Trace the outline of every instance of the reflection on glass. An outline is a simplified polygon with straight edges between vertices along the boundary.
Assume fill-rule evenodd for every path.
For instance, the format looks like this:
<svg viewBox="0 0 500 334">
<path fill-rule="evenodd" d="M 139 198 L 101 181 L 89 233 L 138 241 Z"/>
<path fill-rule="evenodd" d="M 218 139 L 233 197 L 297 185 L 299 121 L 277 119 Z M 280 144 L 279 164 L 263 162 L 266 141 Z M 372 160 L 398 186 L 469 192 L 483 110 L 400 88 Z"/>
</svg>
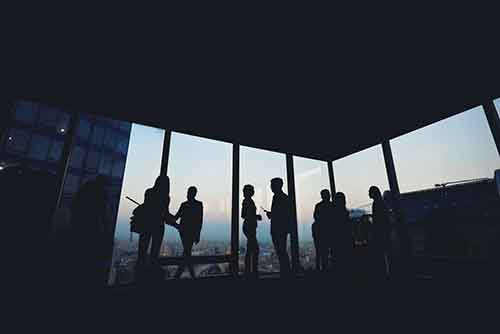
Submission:
<svg viewBox="0 0 500 334">
<path fill-rule="evenodd" d="M 204 215 L 200 243 L 193 248 L 193 256 L 214 255 L 225 255 L 230 253 L 231 214 L 232 150 L 231 144 L 178 133 L 172 133 L 168 172 L 171 182 L 171 198 L 170 211 L 175 215 L 182 202 L 186 201 L 187 188 L 194 185 L 198 190 L 196 198 L 203 203 Z M 168 249 L 167 255 L 178 256 L 182 254 L 182 247 L 179 235 L 175 230 L 168 228 L 166 235 Z M 228 264 L 195 265 L 197 275 L 204 276 L 228 272 Z"/>
<path fill-rule="evenodd" d="M 315 260 L 315 251 L 312 236 L 311 226 L 314 221 L 313 216 L 314 208 L 317 203 L 321 201 L 320 191 L 326 189 L 330 191 L 330 187 L 327 163 L 323 161 L 294 157 L 295 183 L 296 193 L 298 228 L 300 259 L 302 267 L 307 270 L 314 268 Z"/>
<path fill-rule="evenodd" d="M 257 214 L 263 215 L 263 220 L 258 223 L 257 232 L 257 238 L 260 246 L 259 261 L 259 272 L 279 272 L 279 263 L 271 240 L 270 231 L 270 223 L 262 209 L 270 210 L 273 196 L 270 187 L 270 179 L 277 177 L 281 177 L 284 182 L 283 188 L 285 193 L 288 193 L 287 189 L 286 166 L 286 156 L 284 154 L 241 146 L 240 151 L 240 209 L 241 211 L 242 191 L 244 184 L 250 184 L 254 186 L 255 192 L 253 199 L 257 208 Z M 244 257 L 246 249 L 246 240 L 240 227 L 240 247 L 239 270 L 243 272 L 244 264 Z M 240 218 L 240 226 L 242 226 L 242 221 Z"/>
</svg>

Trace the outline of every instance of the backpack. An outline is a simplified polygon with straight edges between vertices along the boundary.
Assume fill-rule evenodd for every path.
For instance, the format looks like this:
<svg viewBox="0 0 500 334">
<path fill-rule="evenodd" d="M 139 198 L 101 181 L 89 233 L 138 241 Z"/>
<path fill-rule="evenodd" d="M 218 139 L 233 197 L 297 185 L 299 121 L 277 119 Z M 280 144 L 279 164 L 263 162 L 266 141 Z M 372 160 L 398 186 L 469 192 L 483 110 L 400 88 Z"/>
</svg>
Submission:
<svg viewBox="0 0 500 334">
<path fill-rule="evenodd" d="M 133 210 L 132 215 L 130 218 L 130 231 L 138 234 L 146 232 L 147 228 L 147 209 L 145 205 L 141 204 Z"/>
</svg>

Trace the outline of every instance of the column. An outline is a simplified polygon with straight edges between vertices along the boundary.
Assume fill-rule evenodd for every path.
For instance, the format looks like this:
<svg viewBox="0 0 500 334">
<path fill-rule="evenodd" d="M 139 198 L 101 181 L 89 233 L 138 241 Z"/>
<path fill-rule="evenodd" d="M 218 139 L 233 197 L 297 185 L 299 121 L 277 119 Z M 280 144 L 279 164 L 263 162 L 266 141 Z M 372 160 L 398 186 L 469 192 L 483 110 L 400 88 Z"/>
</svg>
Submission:
<svg viewBox="0 0 500 334">
<path fill-rule="evenodd" d="M 232 157 L 233 161 L 232 166 L 232 203 L 231 226 L 231 259 L 230 266 L 231 272 L 234 277 L 238 277 L 239 246 L 239 187 L 240 183 L 239 178 L 239 174 L 240 166 L 239 168 L 240 156 L 240 144 L 233 144 L 233 150 Z"/>
<path fill-rule="evenodd" d="M 483 104 L 483 108 L 489 125 L 491 131 L 499 154 L 500 156 L 500 118 L 493 101 L 488 101 L 487 103 Z"/>
<path fill-rule="evenodd" d="M 336 192 L 335 180 L 334 178 L 333 163 L 332 161 L 328 161 L 327 163 L 328 167 L 328 171 L 330 186 L 330 190 L 332 198 L 333 198 Z"/>
<path fill-rule="evenodd" d="M 293 226 L 291 236 L 291 252 L 292 270 L 297 274 L 300 265 L 299 258 L 298 228 L 297 223 L 297 219 L 296 200 L 294 171 L 293 156 L 290 154 L 286 154 L 287 183 L 288 185 L 288 195 L 290 200 L 292 204 L 292 211 Z"/>
<path fill-rule="evenodd" d="M 164 138 L 162 154 L 160 171 L 160 175 L 165 176 L 167 175 L 168 167 L 168 163 L 170 150 L 171 136 L 171 130 L 166 129 L 164 134 Z"/>
</svg>

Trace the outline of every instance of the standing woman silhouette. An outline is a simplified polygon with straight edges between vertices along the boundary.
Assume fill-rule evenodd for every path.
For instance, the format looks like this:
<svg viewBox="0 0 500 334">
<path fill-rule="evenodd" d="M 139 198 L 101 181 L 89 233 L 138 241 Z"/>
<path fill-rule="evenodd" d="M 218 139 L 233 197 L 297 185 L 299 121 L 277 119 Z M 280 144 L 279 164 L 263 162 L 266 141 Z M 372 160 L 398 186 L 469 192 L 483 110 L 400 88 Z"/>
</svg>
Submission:
<svg viewBox="0 0 500 334">
<path fill-rule="evenodd" d="M 246 184 L 243 189 L 243 193 L 244 197 L 242 205 L 242 211 L 241 216 L 244 220 L 243 225 L 243 232 L 247 239 L 247 247 L 245 257 L 245 274 L 247 277 L 258 278 L 258 265 L 259 247 L 256 234 L 257 225 L 257 221 L 262 220 L 261 215 L 256 215 L 256 207 L 252 198 L 255 192 L 252 185 Z"/>
<path fill-rule="evenodd" d="M 145 228 L 144 232 L 140 233 L 137 266 L 141 267 L 148 264 L 147 257 L 147 251 L 151 242 L 150 263 L 155 266 L 159 266 L 159 262 L 158 259 L 165 228 L 164 225 L 164 218 L 168 212 L 168 207 L 170 200 L 169 194 L 170 184 L 168 176 L 159 176 L 156 180 L 154 186 L 146 190 L 144 197 L 144 204 L 146 208 L 147 216 L 145 220 Z"/>
</svg>

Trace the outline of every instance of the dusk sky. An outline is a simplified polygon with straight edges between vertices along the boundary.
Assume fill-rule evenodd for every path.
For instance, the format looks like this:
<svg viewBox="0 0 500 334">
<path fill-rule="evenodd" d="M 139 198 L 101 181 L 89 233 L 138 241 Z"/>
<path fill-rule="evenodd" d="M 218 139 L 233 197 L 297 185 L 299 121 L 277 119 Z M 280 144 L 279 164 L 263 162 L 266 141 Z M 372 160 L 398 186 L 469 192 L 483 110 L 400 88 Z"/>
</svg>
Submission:
<svg viewBox="0 0 500 334">
<path fill-rule="evenodd" d="M 391 143 L 401 192 L 433 187 L 436 183 L 474 178 L 493 177 L 494 170 L 500 168 L 500 161 L 482 107 L 478 107 L 392 140 Z M 181 202 L 185 200 L 187 187 L 194 184 L 199 190 L 198 197 L 204 204 L 205 213 L 204 218 L 205 223 L 202 237 L 230 240 L 232 144 L 176 133 L 172 133 L 168 174 L 171 179 L 171 212 L 175 213 Z M 134 123 L 131 134 L 118 219 L 117 238 L 128 238 L 129 218 L 135 205 L 124 199 L 127 195 L 142 203 L 145 188 L 151 187 L 159 173 L 164 131 Z M 378 185 L 382 191 L 388 189 L 388 185 L 381 146 L 378 145 L 333 162 L 337 191 L 345 192 L 349 207 L 359 207 L 370 203 L 367 193 L 370 185 Z M 256 191 L 254 199 L 258 207 L 270 208 L 272 195 L 269 188 L 269 180 L 274 177 L 283 177 L 287 190 L 285 154 L 245 147 L 241 147 L 240 158 L 240 189 L 245 183 L 254 184 Z M 325 188 L 330 189 L 326 162 L 295 157 L 297 205 L 300 239 L 310 237 L 310 227 L 314 205 L 320 200 L 319 191 Z M 269 234 L 269 224 L 265 217 L 259 228 L 259 236 Z M 179 237 L 167 229 L 167 239 Z M 500 99 L 495 104 L 500 110 Z"/>
</svg>

